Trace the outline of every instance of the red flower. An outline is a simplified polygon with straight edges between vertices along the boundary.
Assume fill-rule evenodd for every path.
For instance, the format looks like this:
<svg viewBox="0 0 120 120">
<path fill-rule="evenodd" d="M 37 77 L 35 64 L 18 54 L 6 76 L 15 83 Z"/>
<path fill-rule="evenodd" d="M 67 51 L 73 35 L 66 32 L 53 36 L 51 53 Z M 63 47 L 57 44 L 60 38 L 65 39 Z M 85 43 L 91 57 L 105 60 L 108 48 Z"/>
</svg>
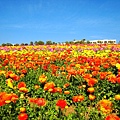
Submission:
<svg viewBox="0 0 120 120">
<path fill-rule="evenodd" d="M 43 98 L 39 98 L 35 101 L 38 106 L 45 106 L 46 104 L 46 100 Z"/>
<path fill-rule="evenodd" d="M 18 89 L 22 87 L 26 87 L 26 86 L 25 82 L 19 82 L 18 85 Z"/>
<path fill-rule="evenodd" d="M 120 118 L 117 116 L 113 114 L 108 115 L 105 119 L 106 120 L 120 120 Z"/>
<path fill-rule="evenodd" d="M 67 102 L 64 100 L 61 99 L 57 101 L 56 106 L 58 106 L 62 109 L 63 109 L 67 106 Z"/>
<path fill-rule="evenodd" d="M 120 85 L 120 77 L 117 78 L 117 83 L 119 83 Z"/>
<path fill-rule="evenodd" d="M 27 113 L 20 113 L 18 116 L 18 120 L 27 120 L 28 118 L 28 117 Z"/>
<path fill-rule="evenodd" d="M 108 76 L 108 81 L 112 83 L 116 83 L 117 81 L 117 80 L 116 76 L 111 74 L 111 75 Z"/>
<path fill-rule="evenodd" d="M 29 98 L 29 102 L 32 103 L 34 103 L 38 100 L 35 98 Z"/>
<path fill-rule="evenodd" d="M 15 75 L 13 79 L 16 81 L 20 80 L 20 77 L 17 75 Z"/>
<path fill-rule="evenodd" d="M 26 74 L 27 72 L 27 70 L 26 69 L 22 69 L 21 72 L 22 74 Z"/>
<path fill-rule="evenodd" d="M 52 89 L 51 90 L 49 88 L 48 92 L 50 90 L 50 92 L 54 93 L 57 92 L 62 93 L 62 88 L 58 87 Z"/>
</svg>

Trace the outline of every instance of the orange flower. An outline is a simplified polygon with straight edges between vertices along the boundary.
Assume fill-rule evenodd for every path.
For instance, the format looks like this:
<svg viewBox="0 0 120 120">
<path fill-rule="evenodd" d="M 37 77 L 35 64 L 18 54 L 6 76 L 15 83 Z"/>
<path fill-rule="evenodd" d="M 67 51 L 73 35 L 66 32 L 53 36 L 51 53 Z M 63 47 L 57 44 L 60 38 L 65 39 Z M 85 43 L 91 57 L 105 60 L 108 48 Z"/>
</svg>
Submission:
<svg viewBox="0 0 120 120">
<path fill-rule="evenodd" d="M 92 76 L 93 75 L 89 74 L 85 73 L 84 75 L 83 73 L 83 78 L 86 80 L 90 79 Z"/>
<path fill-rule="evenodd" d="M 55 84 L 53 83 L 55 82 L 49 82 L 44 85 L 44 90 L 54 89 Z"/>
<path fill-rule="evenodd" d="M 22 69 L 21 72 L 22 74 L 26 74 L 27 72 L 27 70 L 26 69 Z"/>
<path fill-rule="evenodd" d="M 108 63 L 107 63 L 102 66 L 106 69 L 108 69 L 110 67 Z"/>
<path fill-rule="evenodd" d="M 27 120 L 28 118 L 28 114 L 26 113 L 20 113 L 18 116 L 18 120 Z"/>
<path fill-rule="evenodd" d="M 108 76 L 108 81 L 112 83 L 116 83 L 117 81 L 117 79 L 115 75 L 113 74 L 112 76 L 112 74 Z"/>
<path fill-rule="evenodd" d="M 18 99 L 18 96 L 16 94 L 12 93 L 11 96 L 12 94 L 11 100 L 14 104 Z"/>
<path fill-rule="evenodd" d="M 80 75 L 84 74 L 85 73 L 85 69 L 79 69 L 78 71 L 77 69 L 77 74 Z"/>
<path fill-rule="evenodd" d="M 91 78 L 87 80 L 88 86 L 92 86 L 91 87 L 95 85 L 93 84 L 96 84 L 98 82 L 96 78 Z"/>
<path fill-rule="evenodd" d="M 3 99 L 4 99 L 5 103 L 8 104 L 11 102 L 12 95 L 10 94 L 6 94 Z"/>
<path fill-rule="evenodd" d="M 7 94 L 5 92 L 1 92 L 0 95 L 0 106 L 1 106 L 5 105 L 4 96 Z"/>
<path fill-rule="evenodd" d="M 20 78 L 22 78 L 26 75 L 22 74 L 21 73 Z"/>
<path fill-rule="evenodd" d="M 100 72 L 96 71 L 93 71 L 92 74 L 94 76 L 95 76 Z"/>
<path fill-rule="evenodd" d="M 29 98 L 29 102 L 32 103 L 37 104 L 39 106 L 45 106 L 46 104 L 46 100 L 43 98 Z"/>
<path fill-rule="evenodd" d="M 76 102 L 83 101 L 84 100 L 84 96 L 82 95 L 76 95 L 78 96 L 73 96 L 72 100 L 74 101 L 72 102 Z"/>
<path fill-rule="evenodd" d="M 69 82 L 68 84 L 67 82 L 66 85 L 65 83 L 63 87 L 66 88 L 70 86 Z"/>
<path fill-rule="evenodd" d="M 103 80 L 106 78 L 107 74 L 107 72 L 101 72 L 99 73 L 100 75 L 100 79 Z"/>
<path fill-rule="evenodd" d="M 20 111 L 21 113 L 25 113 L 26 112 L 26 108 L 22 107 L 21 106 Z"/>
<path fill-rule="evenodd" d="M 108 115 L 105 119 L 106 120 L 120 120 L 120 119 L 117 115 L 113 114 Z"/>
<path fill-rule="evenodd" d="M 14 78 L 16 74 L 15 73 L 11 73 L 10 75 L 9 73 L 9 77 Z"/>
<path fill-rule="evenodd" d="M 38 85 L 33 86 L 36 88 L 34 89 L 39 89 L 41 87 Z"/>
<path fill-rule="evenodd" d="M 64 95 L 65 93 L 66 95 L 70 94 L 70 91 L 64 91 Z"/>
<path fill-rule="evenodd" d="M 108 114 L 108 113 L 112 112 L 112 102 L 108 100 L 104 99 L 102 100 L 100 100 L 98 104 L 98 110 L 102 111 L 104 114 Z"/>
<path fill-rule="evenodd" d="M 28 91 L 29 90 L 25 87 L 23 87 L 19 88 L 19 91 L 22 92 L 27 93 Z"/>
<path fill-rule="evenodd" d="M 94 87 L 89 87 L 87 90 L 87 92 L 92 93 L 95 91 Z"/>
<path fill-rule="evenodd" d="M 100 67 L 95 66 L 91 68 L 93 71 L 100 71 Z"/>
<path fill-rule="evenodd" d="M 83 95 L 79 95 L 78 97 L 78 101 L 83 101 L 84 100 L 84 96 Z"/>
<path fill-rule="evenodd" d="M 55 90 L 55 92 L 63 93 L 62 92 L 62 88 L 58 87 L 57 87 L 53 89 Z"/>
<path fill-rule="evenodd" d="M 115 95 L 115 100 L 120 100 L 120 93 L 119 95 Z"/>
<path fill-rule="evenodd" d="M 16 101 L 17 99 L 18 101 L 18 96 L 16 94 L 12 93 L 13 94 L 8 94 L 4 92 L 1 92 L 0 95 L 0 106 L 2 106 L 11 102 L 15 103 Z"/>
<path fill-rule="evenodd" d="M 45 83 L 47 79 L 47 75 L 46 77 L 43 73 L 40 77 L 39 75 L 39 82 L 41 83 Z"/>
<path fill-rule="evenodd" d="M 68 74 L 72 75 L 76 75 L 77 73 L 77 71 L 75 69 L 71 68 L 71 69 L 66 71 L 68 71 Z"/>
<path fill-rule="evenodd" d="M 91 94 L 89 94 L 89 99 L 91 100 L 93 100 L 97 97 Z"/>
</svg>

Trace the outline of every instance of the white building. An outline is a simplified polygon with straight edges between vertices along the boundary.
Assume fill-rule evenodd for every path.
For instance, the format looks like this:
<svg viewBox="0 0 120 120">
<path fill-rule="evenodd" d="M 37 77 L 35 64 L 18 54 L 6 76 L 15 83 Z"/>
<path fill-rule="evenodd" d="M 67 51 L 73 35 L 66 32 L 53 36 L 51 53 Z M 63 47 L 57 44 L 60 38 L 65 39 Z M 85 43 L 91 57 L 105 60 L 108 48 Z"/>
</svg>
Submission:
<svg viewBox="0 0 120 120">
<path fill-rule="evenodd" d="M 91 44 L 116 44 L 116 39 L 104 39 L 102 40 L 89 40 Z"/>
</svg>

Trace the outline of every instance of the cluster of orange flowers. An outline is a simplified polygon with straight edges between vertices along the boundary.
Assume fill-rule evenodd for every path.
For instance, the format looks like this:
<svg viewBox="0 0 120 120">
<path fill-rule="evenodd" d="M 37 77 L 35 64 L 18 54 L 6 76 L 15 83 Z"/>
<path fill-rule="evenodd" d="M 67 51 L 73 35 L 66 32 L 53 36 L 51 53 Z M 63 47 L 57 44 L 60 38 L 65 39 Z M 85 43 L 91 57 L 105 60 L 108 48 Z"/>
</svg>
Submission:
<svg viewBox="0 0 120 120">
<path fill-rule="evenodd" d="M 16 103 L 17 99 L 18 101 L 18 96 L 16 94 L 12 93 L 9 94 L 5 92 L 0 92 L 0 106 L 2 106 L 6 104 L 9 104 L 11 102 Z"/>
<path fill-rule="evenodd" d="M 112 102 L 108 100 L 104 99 L 102 100 L 100 100 L 98 104 L 98 110 L 102 111 L 104 114 L 108 114 L 111 113 L 113 108 L 112 109 L 113 105 Z"/>
</svg>

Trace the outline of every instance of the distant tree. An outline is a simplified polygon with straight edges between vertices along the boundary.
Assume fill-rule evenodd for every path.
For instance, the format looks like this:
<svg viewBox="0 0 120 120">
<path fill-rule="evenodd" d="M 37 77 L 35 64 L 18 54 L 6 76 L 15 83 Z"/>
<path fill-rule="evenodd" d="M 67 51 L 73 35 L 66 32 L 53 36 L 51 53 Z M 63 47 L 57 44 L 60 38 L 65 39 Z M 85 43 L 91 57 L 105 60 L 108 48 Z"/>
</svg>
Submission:
<svg viewBox="0 0 120 120">
<path fill-rule="evenodd" d="M 6 44 L 4 43 L 2 43 L 2 46 L 6 46 Z"/>
<path fill-rule="evenodd" d="M 14 46 L 10 43 L 6 43 L 6 46 Z"/>
<path fill-rule="evenodd" d="M 26 44 L 22 43 L 21 42 L 21 46 L 24 46 Z"/>
<path fill-rule="evenodd" d="M 89 44 L 90 44 L 90 41 L 88 39 L 86 43 Z"/>
<path fill-rule="evenodd" d="M 28 43 L 26 43 L 23 45 L 28 46 Z"/>
<path fill-rule="evenodd" d="M 74 42 L 72 41 L 70 41 L 69 44 L 74 44 Z"/>
<path fill-rule="evenodd" d="M 38 45 L 38 42 L 36 41 L 33 43 L 36 45 Z"/>
<path fill-rule="evenodd" d="M 67 42 L 66 40 L 65 44 L 69 44 L 68 40 Z"/>
<path fill-rule="evenodd" d="M 85 42 L 86 40 L 87 39 L 83 39 L 81 40 Z"/>
<path fill-rule="evenodd" d="M 36 43 L 39 45 L 44 45 L 44 42 L 41 40 Z"/>
<path fill-rule="evenodd" d="M 46 45 L 52 45 L 54 43 L 50 40 L 48 40 L 47 42 L 46 40 Z"/>
<path fill-rule="evenodd" d="M 55 42 L 53 42 L 53 44 L 58 44 Z"/>
<path fill-rule="evenodd" d="M 86 40 L 87 39 L 82 39 L 81 42 L 81 44 L 84 44 Z"/>
<path fill-rule="evenodd" d="M 31 40 L 30 45 L 34 45 L 34 44 Z"/>
<path fill-rule="evenodd" d="M 17 43 L 15 44 L 13 45 L 15 46 L 19 46 L 19 44 Z"/>
</svg>

